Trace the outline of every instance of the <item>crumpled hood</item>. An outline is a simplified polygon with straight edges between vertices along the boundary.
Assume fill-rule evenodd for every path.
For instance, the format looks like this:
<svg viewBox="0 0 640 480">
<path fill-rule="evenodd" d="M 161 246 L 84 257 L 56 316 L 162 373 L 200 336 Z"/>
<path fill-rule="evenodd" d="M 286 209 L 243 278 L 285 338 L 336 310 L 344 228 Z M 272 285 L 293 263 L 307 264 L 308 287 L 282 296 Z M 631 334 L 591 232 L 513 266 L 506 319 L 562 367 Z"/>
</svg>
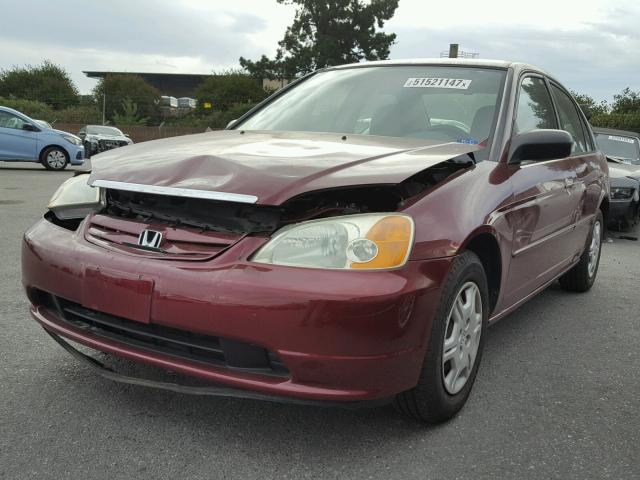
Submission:
<svg viewBox="0 0 640 480">
<path fill-rule="evenodd" d="M 99 134 L 92 133 L 86 135 L 87 140 L 88 139 L 103 140 L 114 140 L 129 141 L 129 138 L 125 136 L 121 135 L 117 135 Z"/>
<path fill-rule="evenodd" d="M 116 149 L 100 154 L 93 163 L 89 184 L 99 180 L 250 195 L 258 198 L 257 203 L 277 205 L 294 196 L 309 191 L 345 186 L 373 184 L 395 184 L 433 165 L 460 155 L 478 150 L 480 146 L 455 143 L 439 144 L 424 140 L 352 135 L 344 140 L 340 134 L 297 132 L 245 132 L 229 130 L 177 137 L 132 145 L 124 149 Z"/>
</svg>

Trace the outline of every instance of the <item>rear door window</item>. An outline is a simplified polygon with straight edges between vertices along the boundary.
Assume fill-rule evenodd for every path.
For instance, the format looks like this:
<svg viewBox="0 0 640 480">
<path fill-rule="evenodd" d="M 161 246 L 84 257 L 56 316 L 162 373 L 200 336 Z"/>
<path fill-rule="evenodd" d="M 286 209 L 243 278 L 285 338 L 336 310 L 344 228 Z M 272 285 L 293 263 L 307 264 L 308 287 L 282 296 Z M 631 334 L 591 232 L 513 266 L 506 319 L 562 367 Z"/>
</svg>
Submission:
<svg viewBox="0 0 640 480">
<path fill-rule="evenodd" d="M 566 131 L 572 135 L 573 139 L 572 154 L 580 154 L 589 151 L 589 148 L 576 106 L 571 98 L 563 91 L 555 85 L 552 84 L 551 87 L 556 103 L 561 129 Z"/>
</svg>

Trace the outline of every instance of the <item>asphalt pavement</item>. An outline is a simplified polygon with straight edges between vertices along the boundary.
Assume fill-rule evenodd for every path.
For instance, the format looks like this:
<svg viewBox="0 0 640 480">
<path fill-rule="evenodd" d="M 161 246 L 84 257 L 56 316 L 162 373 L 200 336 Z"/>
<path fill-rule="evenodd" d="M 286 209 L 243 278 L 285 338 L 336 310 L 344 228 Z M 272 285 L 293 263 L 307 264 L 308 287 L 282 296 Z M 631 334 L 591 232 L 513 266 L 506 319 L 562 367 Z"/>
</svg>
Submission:
<svg viewBox="0 0 640 480">
<path fill-rule="evenodd" d="M 119 384 L 100 378 L 53 342 L 30 317 L 20 281 L 20 244 L 22 232 L 40 217 L 51 194 L 71 173 L 48 172 L 37 165 L 4 164 L 0 165 L 0 479 L 78 479 L 370 479 L 640 479 L 640 242 L 616 239 L 605 244 L 597 283 L 588 294 L 569 294 L 554 285 L 489 330 L 480 372 L 469 401 L 457 418 L 438 427 L 416 425 L 389 408 L 354 410 L 285 405 L 246 400 L 196 397 Z"/>
</svg>

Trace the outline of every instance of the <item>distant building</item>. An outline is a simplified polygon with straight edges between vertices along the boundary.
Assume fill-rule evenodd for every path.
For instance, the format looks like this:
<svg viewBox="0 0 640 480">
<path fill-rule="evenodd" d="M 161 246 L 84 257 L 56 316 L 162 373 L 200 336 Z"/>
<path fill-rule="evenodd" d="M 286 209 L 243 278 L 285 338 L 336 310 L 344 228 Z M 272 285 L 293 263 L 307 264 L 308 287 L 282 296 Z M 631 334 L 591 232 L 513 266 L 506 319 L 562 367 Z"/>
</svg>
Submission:
<svg viewBox="0 0 640 480">
<path fill-rule="evenodd" d="M 145 81 L 159 90 L 163 96 L 182 97 L 186 97 L 193 98 L 197 89 L 204 80 L 212 74 L 188 74 L 166 73 L 125 72 L 105 71 L 82 71 L 88 78 L 101 79 L 108 75 L 134 75 L 143 78 Z"/>
</svg>

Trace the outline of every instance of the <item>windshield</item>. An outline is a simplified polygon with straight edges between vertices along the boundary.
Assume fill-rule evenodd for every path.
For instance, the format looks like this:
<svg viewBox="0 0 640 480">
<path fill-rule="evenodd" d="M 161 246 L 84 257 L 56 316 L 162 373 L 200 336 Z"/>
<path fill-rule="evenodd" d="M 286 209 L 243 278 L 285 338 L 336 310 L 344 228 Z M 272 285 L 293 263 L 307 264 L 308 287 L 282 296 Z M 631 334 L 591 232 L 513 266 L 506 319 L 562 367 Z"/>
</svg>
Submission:
<svg viewBox="0 0 640 480">
<path fill-rule="evenodd" d="M 114 127 L 102 126 L 88 126 L 87 129 L 87 133 L 92 134 L 106 135 L 119 136 L 123 136 L 122 132 L 118 129 Z"/>
<path fill-rule="evenodd" d="M 596 138 L 598 146 L 606 155 L 611 156 L 631 164 L 640 165 L 640 146 L 638 142 L 638 138 L 626 136 L 614 135 L 602 133 L 596 133 Z"/>
<path fill-rule="evenodd" d="M 34 120 L 34 122 L 40 126 L 48 129 L 52 129 L 52 126 L 47 122 L 43 120 Z"/>
<path fill-rule="evenodd" d="M 274 100 L 234 128 L 257 130 L 305 131 L 417 138 L 429 140 L 487 145 L 492 137 L 506 71 L 493 69 L 444 66 L 386 66 L 329 70 L 317 73 Z"/>
</svg>

